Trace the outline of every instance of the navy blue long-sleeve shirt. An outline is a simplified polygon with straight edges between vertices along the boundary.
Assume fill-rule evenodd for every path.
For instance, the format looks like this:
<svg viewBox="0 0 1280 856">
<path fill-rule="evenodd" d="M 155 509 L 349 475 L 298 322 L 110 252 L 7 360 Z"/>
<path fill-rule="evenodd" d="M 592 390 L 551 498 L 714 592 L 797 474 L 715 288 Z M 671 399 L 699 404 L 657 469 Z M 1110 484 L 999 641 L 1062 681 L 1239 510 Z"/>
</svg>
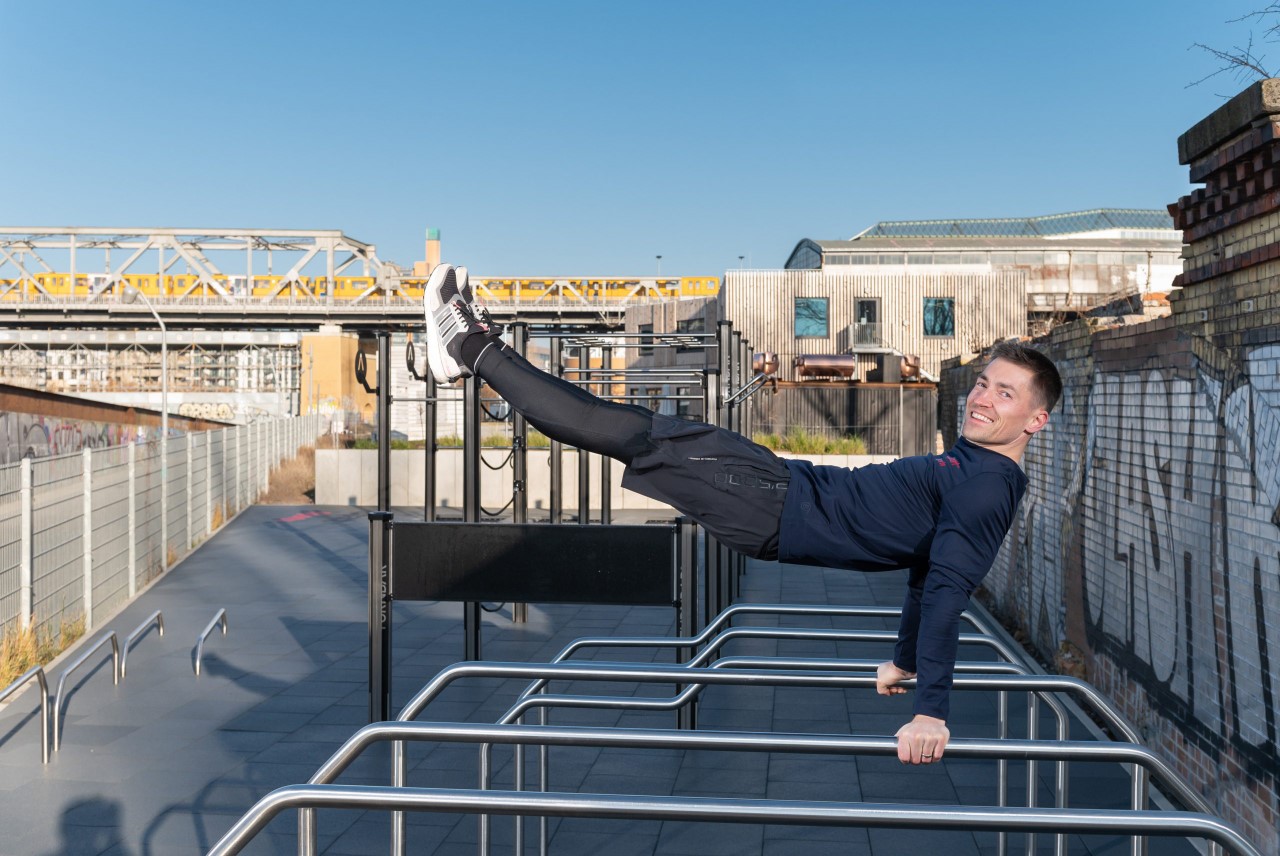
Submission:
<svg viewBox="0 0 1280 856">
<path fill-rule="evenodd" d="M 780 561 L 865 571 L 911 569 L 894 661 L 900 668 L 918 674 L 914 712 L 947 720 L 961 613 L 993 563 L 1028 482 L 1020 467 L 1006 456 L 961 439 L 945 455 L 902 458 L 891 463 L 851 469 L 787 460 L 792 475 L 783 510 L 779 538 Z"/>
</svg>

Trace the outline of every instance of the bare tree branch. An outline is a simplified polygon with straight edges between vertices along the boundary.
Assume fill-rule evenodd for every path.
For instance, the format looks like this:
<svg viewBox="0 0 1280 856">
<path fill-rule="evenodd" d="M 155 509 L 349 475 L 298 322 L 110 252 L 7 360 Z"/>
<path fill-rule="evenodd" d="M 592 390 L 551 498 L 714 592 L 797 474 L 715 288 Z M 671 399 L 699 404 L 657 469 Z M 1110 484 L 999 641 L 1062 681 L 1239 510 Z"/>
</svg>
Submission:
<svg viewBox="0 0 1280 856">
<path fill-rule="evenodd" d="M 1249 82 L 1255 79 L 1266 79 L 1275 76 L 1280 69 L 1273 71 L 1264 65 L 1266 58 L 1264 54 L 1254 52 L 1254 34 L 1251 30 L 1245 47 L 1235 46 L 1228 50 L 1224 50 L 1200 43 L 1193 44 L 1190 49 L 1199 49 L 1208 53 L 1221 63 L 1218 69 L 1188 84 L 1187 89 L 1225 73 L 1229 73 L 1239 82 Z M 1259 23 L 1275 21 L 1263 31 L 1262 42 L 1280 42 L 1280 11 L 1280 2 L 1273 2 L 1266 7 L 1228 21 L 1225 23 Z"/>
</svg>

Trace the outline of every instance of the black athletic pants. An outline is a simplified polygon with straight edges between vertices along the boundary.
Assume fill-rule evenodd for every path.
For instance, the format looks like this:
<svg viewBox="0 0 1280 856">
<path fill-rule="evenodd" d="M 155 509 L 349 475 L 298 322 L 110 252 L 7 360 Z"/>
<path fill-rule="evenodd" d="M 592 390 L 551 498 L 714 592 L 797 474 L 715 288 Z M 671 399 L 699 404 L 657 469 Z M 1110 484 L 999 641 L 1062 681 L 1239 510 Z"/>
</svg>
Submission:
<svg viewBox="0 0 1280 856">
<path fill-rule="evenodd" d="M 777 558 L 779 523 L 790 474 L 785 464 L 768 450 L 729 430 L 657 414 L 638 406 L 605 401 L 563 379 L 537 369 L 511 349 L 494 340 L 475 360 L 475 372 L 537 429 L 552 439 L 621 461 L 628 466 L 623 486 L 667 503 L 698 522 L 723 544 L 759 559 Z"/>
</svg>

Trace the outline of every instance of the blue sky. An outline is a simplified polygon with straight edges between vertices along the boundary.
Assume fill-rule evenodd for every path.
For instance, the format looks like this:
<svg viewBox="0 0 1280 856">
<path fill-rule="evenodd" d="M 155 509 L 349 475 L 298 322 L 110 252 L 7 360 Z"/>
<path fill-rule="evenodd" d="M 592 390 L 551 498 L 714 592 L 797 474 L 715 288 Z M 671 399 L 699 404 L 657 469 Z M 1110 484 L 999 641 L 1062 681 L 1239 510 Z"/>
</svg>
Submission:
<svg viewBox="0 0 1280 856">
<path fill-rule="evenodd" d="M 1228 22 L 1265 2 L 911 2 L 364 2 L 0 2 L 0 93 L 7 108 L 0 138 L 0 226 L 160 226 L 340 229 L 403 265 L 421 257 L 425 228 L 441 229 L 445 257 L 484 275 L 628 275 L 662 273 L 707 276 L 740 265 L 779 268 L 800 238 L 845 238 L 882 219 L 1037 215 L 1097 207 L 1163 207 L 1188 190 L 1186 168 L 1177 164 L 1176 137 L 1247 83 L 1229 76 L 1186 88 L 1217 66 L 1194 42 L 1229 47 L 1247 40 L 1250 25 Z"/>
</svg>

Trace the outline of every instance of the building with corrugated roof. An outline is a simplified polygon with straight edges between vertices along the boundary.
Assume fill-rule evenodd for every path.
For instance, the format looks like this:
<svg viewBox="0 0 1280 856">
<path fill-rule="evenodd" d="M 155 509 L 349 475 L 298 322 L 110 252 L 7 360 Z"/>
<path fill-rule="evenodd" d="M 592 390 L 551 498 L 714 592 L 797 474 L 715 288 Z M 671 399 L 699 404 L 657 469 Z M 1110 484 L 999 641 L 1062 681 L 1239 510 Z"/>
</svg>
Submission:
<svg viewBox="0 0 1280 856">
<path fill-rule="evenodd" d="M 890 276 L 941 280 L 955 275 L 1014 273 L 1025 279 L 1028 332 L 1041 333 L 1060 318 L 1132 295 L 1168 292 L 1181 268 L 1182 236 L 1166 211 L 1143 209 L 1096 209 L 1037 217 L 903 221 L 882 221 L 847 240 L 800 240 L 783 267 L 788 270 L 820 270 L 827 274 Z M 876 323 L 876 315 L 863 323 Z"/>
<path fill-rule="evenodd" d="M 1056 324 L 1102 306 L 1122 303 L 1121 298 L 1169 292 L 1181 267 L 1182 236 L 1164 210 L 1096 209 L 1037 217 L 880 222 L 846 240 L 799 240 L 781 270 L 727 270 L 719 296 L 708 307 L 684 301 L 667 311 L 655 306 L 627 313 L 629 328 L 675 332 L 674 324 L 712 329 L 717 318 L 730 319 L 756 350 L 779 353 L 782 380 L 806 380 L 795 368 L 795 358 L 805 355 L 852 355 L 855 381 L 895 378 L 897 355 L 917 354 L 926 376 L 937 375 L 943 360 L 970 355 L 1003 338 L 1041 334 Z"/>
</svg>

